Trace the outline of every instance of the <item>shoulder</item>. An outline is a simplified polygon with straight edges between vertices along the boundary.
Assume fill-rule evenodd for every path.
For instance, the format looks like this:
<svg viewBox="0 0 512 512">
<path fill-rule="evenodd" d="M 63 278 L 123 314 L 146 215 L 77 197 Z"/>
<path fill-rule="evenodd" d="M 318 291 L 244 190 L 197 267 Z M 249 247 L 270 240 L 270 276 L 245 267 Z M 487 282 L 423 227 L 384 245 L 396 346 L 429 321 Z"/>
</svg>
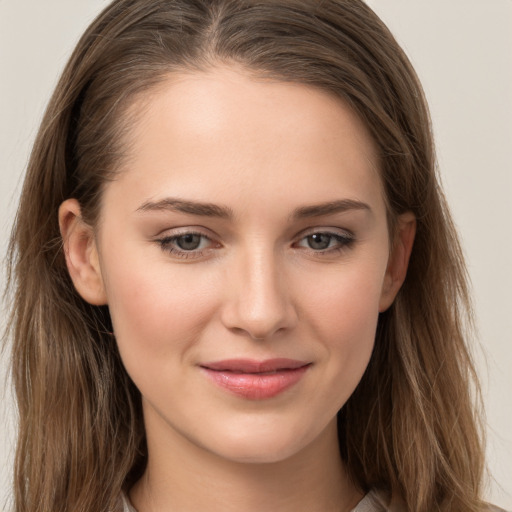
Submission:
<svg viewBox="0 0 512 512">
<path fill-rule="evenodd" d="M 117 505 L 114 511 L 112 512 L 138 512 L 133 507 L 129 501 L 126 495 L 123 492 L 119 498 Z"/>
<path fill-rule="evenodd" d="M 367 494 L 351 512 L 387 512 L 395 509 L 390 509 L 390 500 L 388 494 L 377 490 L 372 490 Z"/>
<path fill-rule="evenodd" d="M 359 503 L 351 512 L 406 512 L 405 508 L 400 503 L 390 498 L 389 494 L 383 491 L 375 490 L 371 490 Z M 510 512 L 488 503 L 482 512 Z"/>
<path fill-rule="evenodd" d="M 487 505 L 487 509 L 484 511 L 482 512 L 508 512 L 506 510 L 496 506 L 492 505 L 488 504 L 490 505 Z"/>
</svg>

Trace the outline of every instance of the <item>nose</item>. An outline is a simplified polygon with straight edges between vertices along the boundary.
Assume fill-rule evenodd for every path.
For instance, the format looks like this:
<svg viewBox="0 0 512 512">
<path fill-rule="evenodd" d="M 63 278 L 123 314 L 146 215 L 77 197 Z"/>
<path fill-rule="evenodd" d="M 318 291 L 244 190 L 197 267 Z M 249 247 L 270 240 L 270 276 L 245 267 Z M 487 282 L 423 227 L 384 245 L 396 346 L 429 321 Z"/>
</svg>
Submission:
<svg viewBox="0 0 512 512">
<path fill-rule="evenodd" d="M 260 252 L 248 251 L 252 253 L 238 259 L 235 265 L 231 266 L 229 270 L 229 278 L 226 284 L 227 299 L 224 303 L 222 313 L 222 322 L 229 330 L 244 334 L 255 340 L 262 340 L 267 339 L 278 332 L 293 328 L 297 321 L 297 313 L 290 296 L 283 270 L 272 251 Z"/>
</svg>

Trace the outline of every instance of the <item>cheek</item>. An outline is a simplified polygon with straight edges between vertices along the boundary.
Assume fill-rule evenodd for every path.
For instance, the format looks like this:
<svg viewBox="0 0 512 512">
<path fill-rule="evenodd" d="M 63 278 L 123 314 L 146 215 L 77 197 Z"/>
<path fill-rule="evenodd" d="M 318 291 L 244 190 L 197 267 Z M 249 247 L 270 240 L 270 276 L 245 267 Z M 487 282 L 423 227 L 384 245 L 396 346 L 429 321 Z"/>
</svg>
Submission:
<svg viewBox="0 0 512 512">
<path fill-rule="evenodd" d="M 107 278 L 106 286 L 109 308 L 116 337 L 123 360 L 128 370 L 132 366 L 139 367 L 152 360 L 167 361 L 186 352 L 210 318 L 216 307 L 212 280 L 192 278 L 188 269 L 176 270 L 167 265 L 146 260 L 143 263 L 133 254 L 114 264 L 105 263 Z"/>
<path fill-rule="evenodd" d="M 380 299 L 384 275 L 384 265 L 365 264 L 362 262 L 358 265 L 349 265 L 345 268 L 336 268 L 320 277 L 317 275 L 311 283 L 303 283 L 301 287 L 305 302 L 304 315 L 310 315 L 317 328 L 331 333 L 342 332 L 346 333 L 345 339 L 348 343 L 352 337 L 359 338 L 358 333 L 364 334 L 375 325 L 378 317 Z"/>
<path fill-rule="evenodd" d="M 339 269 L 323 279 L 305 287 L 309 291 L 304 296 L 303 316 L 307 318 L 308 322 L 317 338 L 322 341 L 329 363 L 326 376 L 334 383 L 340 383 L 346 392 L 343 399 L 347 399 L 363 375 L 372 353 L 379 314 L 379 302 L 385 270 L 382 265 L 362 265 L 344 269 Z"/>
</svg>

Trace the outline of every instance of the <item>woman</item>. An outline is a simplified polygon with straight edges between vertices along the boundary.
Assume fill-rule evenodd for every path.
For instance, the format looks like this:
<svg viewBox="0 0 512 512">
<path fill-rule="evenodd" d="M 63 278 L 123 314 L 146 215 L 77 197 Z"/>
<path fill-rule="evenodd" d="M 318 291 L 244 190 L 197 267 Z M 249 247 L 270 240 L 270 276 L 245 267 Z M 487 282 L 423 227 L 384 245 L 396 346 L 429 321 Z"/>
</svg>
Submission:
<svg viewBox="0 0 512 512">
<path fill-rule="evenodd" d="M 469 394 L 474 370 L 465 343 L 463 326 L 468 300 L 464 266 L 450 217 L 437 183 L 428 114 L 419 83 L 404 54 L 376 16 L 360 1 L 120 1 L 109 5 L 82 37 L 50 103 L 31 158 L 12 241 L 11 264 L 16 295 L 12 318 L 14 377 L 21 414 L 16 467 L 16 510 L 139 510 L 359 510 L 487 510 L 479 495 L 483 461 L 478 422 Z"/>
</svg>

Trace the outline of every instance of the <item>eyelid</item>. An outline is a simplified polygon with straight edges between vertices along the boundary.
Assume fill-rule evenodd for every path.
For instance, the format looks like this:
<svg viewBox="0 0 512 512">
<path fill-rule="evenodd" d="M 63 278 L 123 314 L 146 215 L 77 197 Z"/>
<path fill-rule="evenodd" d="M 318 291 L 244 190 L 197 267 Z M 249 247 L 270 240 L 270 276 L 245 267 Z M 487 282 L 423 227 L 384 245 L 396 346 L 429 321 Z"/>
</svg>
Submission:
<svg viewBox="0 0 512 512">
<path fill-rule="evenodd" d="M 185 225 L 181 225 L 170 227 L 165 227 L 164 229 L 160 229 L 154 236 L 154 238 L 164 237 L 173 237 L 182 236 L 188 234 L 195 234 L 203 236 L 210 239 L 215 238 L 216 234 L 209 229 L 205 227 L 198 225 Z"/>
<path fill-rule="evenodd" d="M 325 234 L 333 236 L 340 236 L 349 239 L 355 239 L 355 236 L 353 232 L 347 229 L 335 227 L 314 227 L 312 228 L 308 228 L 302 231 L 296 236 L 296 240 L 300 240 L 308 236 L 316 234 Z"/>
</svg>

